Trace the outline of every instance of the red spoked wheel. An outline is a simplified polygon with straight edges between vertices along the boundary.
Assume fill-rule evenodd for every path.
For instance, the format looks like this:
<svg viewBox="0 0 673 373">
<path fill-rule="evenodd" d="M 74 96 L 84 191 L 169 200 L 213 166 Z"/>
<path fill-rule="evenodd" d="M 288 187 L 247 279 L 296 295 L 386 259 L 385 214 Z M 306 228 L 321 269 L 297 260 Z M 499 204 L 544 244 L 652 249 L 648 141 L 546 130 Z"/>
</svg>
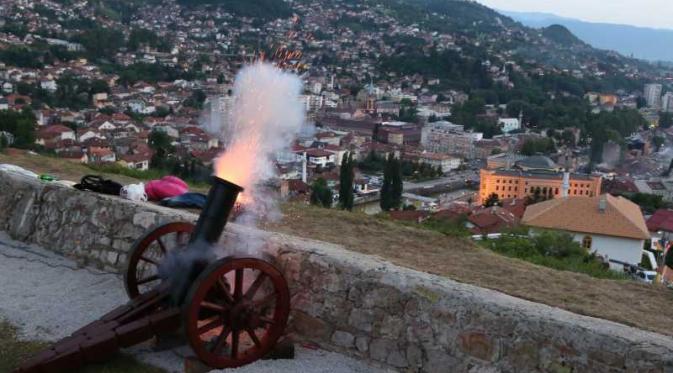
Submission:
<svg viewBox="0 0 673 373">
<path fill-rule="evenodd" d="M 145 293 L 159 284 L 160 280 L 158 273 L 158 267 L 168 252 L 174 250 L 180 249 L 184 247 L 188 244 L 191 234 L 194 229 L 194 225 L 190 223 L 180 222 L 173 222 L 158 226 L 136 241 L 133 246 L 127 261 L 126 271 L 124 275 L 124 281 L 127 294 L 130 299 L 134 299 L 140 295 Z"/>
<path fill-rule="evenodd" d="M 254 362 L 267 354 L 282 335 L 287 324 L 290 308 L 290 295 L 288 285 L 281 272 L 275 267 L 264 260 L 252 258 L 224 258 L 210 265 L 200 276 L 190 289 L 183 312 L 186 334 L 192 349 L 200 360 L 211 367 L 220 369 L 238 367 Z"/>
</svg>

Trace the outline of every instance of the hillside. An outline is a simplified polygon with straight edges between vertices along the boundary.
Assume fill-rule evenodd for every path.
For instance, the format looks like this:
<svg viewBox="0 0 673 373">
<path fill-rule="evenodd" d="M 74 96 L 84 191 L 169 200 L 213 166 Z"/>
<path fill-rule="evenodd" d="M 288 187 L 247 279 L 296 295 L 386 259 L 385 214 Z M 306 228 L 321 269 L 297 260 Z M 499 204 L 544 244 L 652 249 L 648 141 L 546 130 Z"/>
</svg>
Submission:
<svg viewBox="0 0 673 373">
<path fill-rule="evenodd" d="M 286 18 L 292 15 L 292 10 L 290 6 L 282 0 L 177 0 L 178 3 L 185 6 L 212 5 L 220 6 L 233 14 L 248 17 L 257 17 L 267 19 Z"/>
<path fill-rule="evenodd" d="M 557 24 L 554 24 L 547 27 L 542 30 L 542 35 L 551 40 L 559 44 L 564 46 L 569 47 L 582 44 L 581 40 L 574 35 L 565 27 Z"/>
</svg>

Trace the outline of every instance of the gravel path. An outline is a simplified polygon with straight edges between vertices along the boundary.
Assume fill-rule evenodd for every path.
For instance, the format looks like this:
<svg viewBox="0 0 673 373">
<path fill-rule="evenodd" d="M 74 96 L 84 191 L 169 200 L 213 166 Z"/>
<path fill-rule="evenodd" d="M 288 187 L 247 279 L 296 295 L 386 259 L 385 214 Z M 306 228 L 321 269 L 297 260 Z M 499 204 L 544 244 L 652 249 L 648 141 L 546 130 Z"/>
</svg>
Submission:
<svg viewBox="0 0 673 373">
<path fill-rule="evenodd" d="M 18 327 L 21 338 L 54 341 L 66 336 L 83 325 L 96 319 L 108 311 L 127 301 L 121 280 L 118 276 L 101 272 L 95 269 L 78 267 L 74 262 L 44 249 L 10 240 L 5 233 L 0 232 L 0 284 L 0 317 Z M 335 353 L 298 347 L 296 360 L 261 361 L 242 368 L 222 371 L 241 373 L 304 372 L 319 373 L 382 372 L 362 362 Z M 142 345 L 128 351 L 147 363 L 161 367 L 170 372 L 182 373 L 183 359 L 189 352 L 187 346 L 160 352 L 153 351 L 149 345 Z"/>
</svg>

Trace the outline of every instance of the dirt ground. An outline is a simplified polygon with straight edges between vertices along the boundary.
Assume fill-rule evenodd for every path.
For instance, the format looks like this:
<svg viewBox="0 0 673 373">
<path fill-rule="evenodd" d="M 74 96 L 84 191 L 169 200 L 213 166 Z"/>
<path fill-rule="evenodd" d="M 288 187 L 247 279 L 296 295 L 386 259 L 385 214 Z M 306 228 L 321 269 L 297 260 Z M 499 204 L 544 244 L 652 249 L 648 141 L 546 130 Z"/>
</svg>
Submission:
<svg viewBox="0 0 673 373">
<path fill-rule="evenodd" d="M 664 288 L 630 281 L 603 280 L 572 272 L 560 271 L 505 257 L 480 247 L 466 239 L 450 237 L 435 232 L 402 225 L 398 223 L 357 213 L 330 210 L 295 204 L 284 205 L 285 217 L 281 222 L 265 225 L 266 229 L 303 237 L 340 244 L 351 250 L 367 254 L 376 255 L 398 265 L 450 278 L 462 282 L 496 290 L 521 298 L 558 307 L 580 314 L 606 319 L 668 335 L 673 337 L 673 319 L 666 313 L 673 305 L 673 291 Z"/>
</svg>

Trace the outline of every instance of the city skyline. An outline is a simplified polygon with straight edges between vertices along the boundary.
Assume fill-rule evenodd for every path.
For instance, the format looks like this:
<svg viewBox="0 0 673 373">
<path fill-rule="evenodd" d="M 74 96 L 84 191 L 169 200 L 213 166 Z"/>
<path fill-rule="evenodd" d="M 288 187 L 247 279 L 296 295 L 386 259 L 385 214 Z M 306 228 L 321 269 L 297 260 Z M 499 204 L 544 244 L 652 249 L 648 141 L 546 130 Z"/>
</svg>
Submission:
<svg viewBox="0 0 673 373">
<path fill-rule="evenodd" d="M 509 11 L 550 13 L 558 16 L 577 19 L 590 22 L 619 24 L 662 29 L 673 29 L 673 7 L 665 0 L 645 0 L 638 2 L 631 0 L 615 0 L 603 2 L 589 2 L 578 0 L 567 0 L 562 2 L 533 0 L 477 0 L 482 4 L 497 10 Z"/>
</svg>

